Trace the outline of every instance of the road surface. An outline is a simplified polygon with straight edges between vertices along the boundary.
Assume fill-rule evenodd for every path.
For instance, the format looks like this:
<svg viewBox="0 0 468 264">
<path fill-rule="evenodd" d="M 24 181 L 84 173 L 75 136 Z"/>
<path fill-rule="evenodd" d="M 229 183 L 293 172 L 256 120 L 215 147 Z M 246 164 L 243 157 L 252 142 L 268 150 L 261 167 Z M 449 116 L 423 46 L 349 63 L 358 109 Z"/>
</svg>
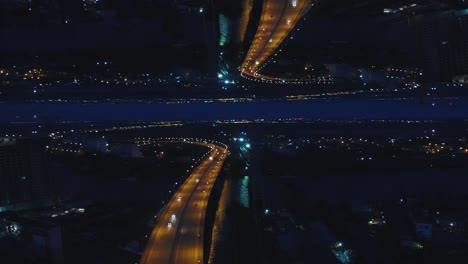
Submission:
<svg viewBox="0 0 468 264">
<path fill-rule="evenodd" d="M 204 223 L 206 208 L 209 196 L 215 180 L 227 155 L 226 148 L 213 144 L 194 142 L 212 148 L 211 152 L 207 156 L 186 180 L 179 189 L 173 196 L 160 216 L 151 234 L 141 260 L 140 263 L 155 263 L 162 264 L 166 263 L 170 264 L 175 263 L 179 264 L 190 263 L 203 263 L 203 243 Z"/>
<path fill-rule="evenodd" d="M 250 79 L 260 79 L 282 81 L 281 78 L 267 76 L 259 74 L 258 71 L 262 68 L 269 57 L 274 54 L 282 42 L 287 38 L 289 33 L 294 29 L 297 23 L 307 11 L 311 7 L 312 0 L 265 0 L 263 6 L 262 12 L 258 28 L 248 52 L 241 67 L 241 75 Z"/>
</svg>

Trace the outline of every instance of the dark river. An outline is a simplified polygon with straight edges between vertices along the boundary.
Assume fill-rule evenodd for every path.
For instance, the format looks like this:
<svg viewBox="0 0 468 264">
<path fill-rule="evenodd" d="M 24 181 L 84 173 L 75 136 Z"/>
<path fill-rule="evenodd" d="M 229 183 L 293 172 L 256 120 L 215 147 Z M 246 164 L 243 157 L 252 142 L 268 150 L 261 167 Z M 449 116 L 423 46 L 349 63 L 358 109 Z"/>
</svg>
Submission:
<svg viewBox="0 0 468 264">
<path fill-rule="evenodd" d="M 222 102 L 202 103 L 173 103 L 169 104 L 159 103 L 0 103 L 0 123 L 4 125 L 14 122 L 29 122 L 47 119 L 52 122 L 57 121 L 133 121 L 204 120 L 231 119 L 256 119 L 299 118 L 346 119 L 363 118 L 382 119 L 468 119 L 468 98 L 444 98 L 427 100 L 423 102 L 413 98 L 409 99 L 337 98 L 335 99 L 323 99 L 303 101 L 236 102 L 226 103 Z"/>
</svg>

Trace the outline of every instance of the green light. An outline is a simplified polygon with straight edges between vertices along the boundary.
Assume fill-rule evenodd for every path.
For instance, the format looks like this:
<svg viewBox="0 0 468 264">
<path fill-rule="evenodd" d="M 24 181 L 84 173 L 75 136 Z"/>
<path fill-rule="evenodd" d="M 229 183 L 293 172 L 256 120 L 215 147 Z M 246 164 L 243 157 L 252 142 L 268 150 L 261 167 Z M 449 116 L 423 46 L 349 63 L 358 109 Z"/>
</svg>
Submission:
<svg viewBox="0 0 468 264">
<path fill-rule="evenodd" d="M 265 214 L 268 214 L 269 213 L 269 209 L 265 209 Z"/>
<path fill-rule="evenodd" d="M 203 13 L 204 12 L 204 8 L 202 7 L 199 8 L 199 13 Z"/>
</svg>

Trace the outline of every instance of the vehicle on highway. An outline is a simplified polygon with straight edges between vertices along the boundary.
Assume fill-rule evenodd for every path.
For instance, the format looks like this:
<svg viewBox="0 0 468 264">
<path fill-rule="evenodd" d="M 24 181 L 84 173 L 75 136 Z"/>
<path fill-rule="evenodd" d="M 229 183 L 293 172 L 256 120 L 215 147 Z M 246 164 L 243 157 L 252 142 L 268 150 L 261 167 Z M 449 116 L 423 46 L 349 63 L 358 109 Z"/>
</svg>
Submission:
<svg viewBox="0 0 468 264">
<path fill-rule="evenodd" d="M 168 226 L 169 228 L 172 227 L 172 223 L 170 222 L 168 222 Z"/>
</svg>

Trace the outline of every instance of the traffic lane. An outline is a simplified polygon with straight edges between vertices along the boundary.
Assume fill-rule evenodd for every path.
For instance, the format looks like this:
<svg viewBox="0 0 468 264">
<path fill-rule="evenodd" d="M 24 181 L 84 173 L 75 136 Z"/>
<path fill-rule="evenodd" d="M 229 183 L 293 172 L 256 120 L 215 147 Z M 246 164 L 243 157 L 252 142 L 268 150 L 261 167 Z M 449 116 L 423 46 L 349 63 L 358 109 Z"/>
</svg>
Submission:
<svg viewBox="0 0 468 264">
<path fill-rule="evenodd" d="M 173 263 L 178 263 L 182 264 L 187 263 L 195 263 L 203 258 L 202 254 L 203 248 L 203 242 L 201 234 L 202 232 L 200 223 L 202 215 L 201 211 L 204 209 L 201 206 L 199 210 L 194 208 L 190 210 L 191 212 L 187 213 L 184 218 L 184 222 L 180 233 L 177 238 L 176 248 L 174 250 L 174 259 Z"/>
<path fill-rule="evenodd" d="M 199 182 L 202 188 L 192 195 L 194 206 L 184 212 L 184 222 L 182 223 L 181 232 L 178 238 L 177 245 L 177 249 L 175 249 L 175 259 L 174 263 L 195 263 L 203 261 L 203 243 L 204 221 L 204 217 L 208 200 L 208 194 L 213 185 L 213 181 L 207 181 L 207 177 L 210 177 L 211 171 L 204 175 L 203 181 Z"/>
<path fill-rule="evenodd" d="M 191 189 L 193 194 L 198 185 L 195 179 L 205 179 L 206 175 L 209 175 L 210 170 L 212 167 L 214 160 L 219 161 L 219 157 L 220 153 L 218 149 L 213 149 L 210 156 L 214 159 L 211 161 L 209 157 L 202 164 L 196 168 L 194 172 L 180 188 L 180 191 L 175 193 L 168 205 L 168 210 L 163 214 L 162 219 L 167 220 L 171 220 L 172 214 L 169 209 L 177 209 L 173 202 L 179 202 L 182 209 L 184 204 L 189 207 L 190 198 L 184 203 L 177 198 L 183 193 L 187 194 L 189 198 Z M 157 243 L 153 243 L 151 250 L 148 250 L 143 259 L 147 262 L 165 263 L 166 261 L 170 261 L 170 257 L 175 247 L 169 248 L 170 242 L 175 241 L 179 234 L 174 237 L 171 237 L 170 233 L 173 228 L 178 226 L 178 222 L 176 219 L 176 225 L 166 229 L 166 233 L 160 231 L 164 229 L 164 222 L 163 222 L 153 230 L 157 232 L 151 236 L 157 240 L 158 236 L 165 238 L 162 240 L 167 247 L 162 247 Z M 195 213 L 194 219 L 203 220 L 203 214 L 205 207 L 205 203 L 200 203 L 200 214 L 199 218 Z M 183 233 L 189 229 L 182 225 L 178 232 Z M 180 219 L 184 218 L 185 212 L 184 214 L 180 213 Z M 224 156 L 225 150 L 221 148 L 221 152 Z M 191 218 L 187 216 L 187 223 Z M 198 224 L 198 229 L 200 229 L 202 225 Z M 202 244 L 199 248 L 202 253 Z M 204 190 L 203 194 L 205 194 L 207 190 Z M 202 233 L 202 230 L 196 234 Z M 167 234 L 167 238 L 163 236 Z M 161 250 L 158 250 L 158 245 Z M 169 253 L 169 258 L 166 253 Z M 199 198 L 196 195 L 195 198 Z M 188 190 L 188 193 L 185 191 Z"/>
<path fill-rule="evenodd" d="M 203 232 L 204 214 L 206 209 L 206 205 L 208 201 L 208 192 L 210 187 L 214 183 L 209 183 L 205 185 L 207 177 L 210 175 L 211 167 L 210 167 L 203 176 L 198 185 L 199 188 L 192 194 L 190 204 L 194 204 L 184 211 L 182 225 L 176 241 L 175 253 L 173 263 L 195 263 L 203 261 Z M 215 160 L 218 156 L 218 155 L 212 156 Z M 211 164 L 212 167 L 215 164 Z"/>
<path fill-rule="evenodd" d="M 290 32 L 295 26 L 297 22 L 307 10 L 310 5 L 310 1 L 301 1 L 295 7 L 287 3 L 289 1 L 269 1 L 263 11 L 260 24 L 257 30 L 256 35 L 247 56 L 245 62 L 242 66 L 242 71 L 243 73 L 256 78 L 273 79 L 279 79 L 277 78 L 254 74 L 257 70 L 273 53 L 289 34 Z M 267 38 L 265 32 L 269 32 L 271 37 Z M 266 23 L 271 20 L 277 21 L 275 23 Z M 261 48 L 259 43 L 262 43 Z"/>
<path fill-rule="evenodd" d="M 189 201 L 184 202 L 178 200 L 178 196 L 184 197 L 189 197 L 193 192 L 197 185 L 196 181 L 196 177 L 201 177 L 208 171 L 210 162 L 205 160 L 200 166 L 198 166 L 186 182 L 181 186 L 179 190 L 171 199 L 165 212 L 160 219 L 152 233 L 151 238 L 150 249 L 143 259 L 143 263 L 157 261 L 160 263 L 164 263 L 169 261 L 170 254 L 165 254 L 168 252 L 172 252 L 172 246 L 177 234 L 175 231 L 177 229 L 179 221 L 177 221 L 177 212 L 180 216 L 184 207 Z M 172 214 L 176 214 L 176 220 L 172 223 Z M 171 223 L 171 227 L 167 226 L 170 221 Z"/>
<path fill-rule="evenodd" d="M 170 255 L 166 252 L 171 252 L 172 248 L 173 242 L 177 234 L 176 232 L 179 222 L 176 215 L 180 215 L 184 207 L 188 203 L 181 201 L 172 199 L 166 210 L 163 214 L 156 226 L 152 235 L 150 250 L 148 256 L 144 262 L 149 261 L 157 261 L 161 263 L 169 262 L 169 257 Z M 188 197 L 193 189 L 195 188 L 196 184 L 188 182 L 182 186 L 180 191 L 176 193 L 177 196 Z M 172 214 L 175 214 L 176 216 L 175 220 L 172 219 Z M 198 175 L 199 173 L 194 174 Z M 168 224 L 171 223 L 171 226 Z"/>
</svg>

